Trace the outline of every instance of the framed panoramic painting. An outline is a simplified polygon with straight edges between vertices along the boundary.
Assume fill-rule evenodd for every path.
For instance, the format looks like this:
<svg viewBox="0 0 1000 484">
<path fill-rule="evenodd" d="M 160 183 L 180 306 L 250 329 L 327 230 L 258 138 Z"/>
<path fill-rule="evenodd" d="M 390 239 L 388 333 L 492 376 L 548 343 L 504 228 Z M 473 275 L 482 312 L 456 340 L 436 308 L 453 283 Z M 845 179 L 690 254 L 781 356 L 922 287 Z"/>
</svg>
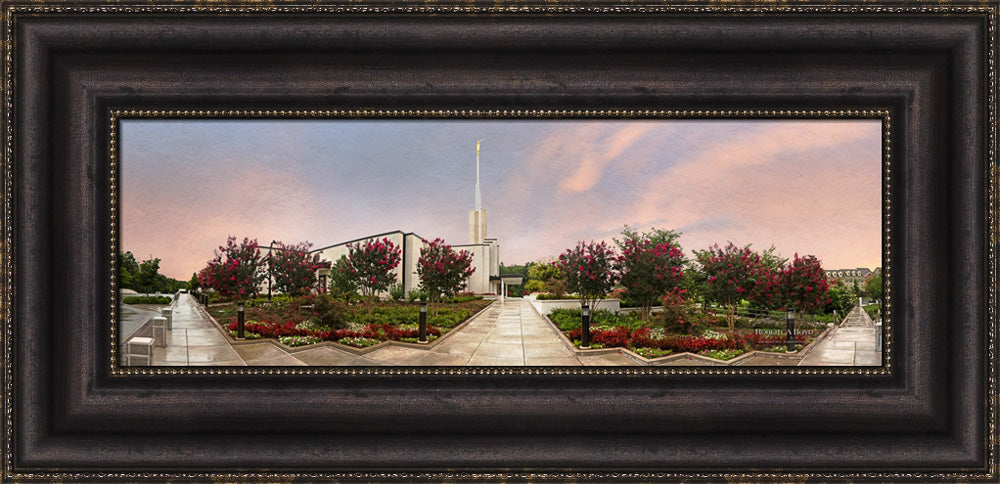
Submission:
<svg viewBox="0 0 1000 484">
<path fill-rule="evenodd" d="M 997 429 L 996 3 L 747 4 L 574 2 L 367 3 L 33 2 L 2 0 L 4 29 L 3 284 L 4 481 L 166 481 L 937 481 L 995 482 L 998 478 Z"/>
</svg>

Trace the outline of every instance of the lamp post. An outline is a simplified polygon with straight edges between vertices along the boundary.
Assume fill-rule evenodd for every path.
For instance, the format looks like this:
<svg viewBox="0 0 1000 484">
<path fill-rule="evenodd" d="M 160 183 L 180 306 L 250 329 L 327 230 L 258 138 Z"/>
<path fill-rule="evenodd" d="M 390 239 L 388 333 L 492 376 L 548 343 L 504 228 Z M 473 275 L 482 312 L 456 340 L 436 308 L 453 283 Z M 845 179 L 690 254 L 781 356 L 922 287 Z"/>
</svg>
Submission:
<svg viewBox="0 0 1000 484">
<path fill-rule="evenodd" d="M 787 312 L 786 327 L 786 351 L 791 352 L 794 348 L 793 338 L 794 334 L 794 310 L 790 307 Z"/>
<path fill-rule="evenodd" d="M 237 340 L 243 340 L 245 337 L 245 308 L 244 303 L 240 302 L 237 307 Z"/>
<path fill-rule="evenodd" d="M 586 304 L 582 304 L 581 311 L 581 348 L 587 348 L 590 346 L 589 337 L 590 313 L 590 307 Z"/>
<path fill-rule="evenodd" d="M 427 324 L 426 320 L 427 310 L 427 304 L 425 301 L 421 301 L 419 305 L 418 336 L 418 343 L 427 343 Z"/>
<path fill-rule="evenodd" d="M 278 241 L 272 240 L 270 248 L 268 252 L 268 302 L 271 302 L 272 298 L 272 281 L 273 277 L 272 266 L 272 262 L 271 258 L 274 247 Z"/>
</svg>

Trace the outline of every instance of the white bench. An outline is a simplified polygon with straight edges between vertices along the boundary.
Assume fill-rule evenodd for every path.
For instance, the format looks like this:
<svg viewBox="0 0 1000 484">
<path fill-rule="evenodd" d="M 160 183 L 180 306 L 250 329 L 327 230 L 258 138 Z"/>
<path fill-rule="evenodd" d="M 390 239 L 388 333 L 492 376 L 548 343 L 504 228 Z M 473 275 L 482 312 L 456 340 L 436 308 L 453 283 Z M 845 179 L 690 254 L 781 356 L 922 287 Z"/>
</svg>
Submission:
<svg viewBox="0 0 1000 484">
<path fill-rule="evenodd" d="M 129 339 L 126 344 L 126 360 L 125 364 L 128 366 L 152 366 L 153 354 L 154 339 L 149 337 L 140 337 L 136 336 Z"/>
</svg>

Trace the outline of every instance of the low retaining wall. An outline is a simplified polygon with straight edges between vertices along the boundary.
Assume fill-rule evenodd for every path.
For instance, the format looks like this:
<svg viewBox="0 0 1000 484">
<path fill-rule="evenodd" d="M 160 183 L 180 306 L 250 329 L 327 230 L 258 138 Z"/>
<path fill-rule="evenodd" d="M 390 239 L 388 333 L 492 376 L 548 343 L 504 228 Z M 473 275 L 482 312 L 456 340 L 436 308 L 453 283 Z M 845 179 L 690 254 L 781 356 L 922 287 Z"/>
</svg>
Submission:
<svg viewBox="0 0 1000 484">
<path fill-rule="evenodd" d="M 579 309 L 581 306 L 581 300 L 577 299 L 541 300 L 531 298 L 527 298 L 538 313 L 544 317 L 549 315 L 555 308 L 570 309 Z M 620 299 L 602 299 L 597 305 L 597 309 L 602 310 L 608 310 L 614 312 L 618 312 L 620 308 Z"/>
</svg>

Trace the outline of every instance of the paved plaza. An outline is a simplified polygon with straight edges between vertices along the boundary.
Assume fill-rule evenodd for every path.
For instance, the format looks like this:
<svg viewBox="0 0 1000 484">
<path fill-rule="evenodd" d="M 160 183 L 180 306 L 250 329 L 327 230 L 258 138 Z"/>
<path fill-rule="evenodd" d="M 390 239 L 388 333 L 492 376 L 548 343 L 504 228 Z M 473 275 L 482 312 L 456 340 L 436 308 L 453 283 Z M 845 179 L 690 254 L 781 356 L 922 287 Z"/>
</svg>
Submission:
<svg viewBox="0 0 1000 484">
<path fill-rule="evenodd" d="M 826 338 L 818 343 L 809 354 L 799 362 L 798 366 L 881 366 L 881 353 L 878 342 L 882 336 L 880 330 L 865 311 L 859 305 L 854 307 L 842 323 Z"/>
<path fill-rule="evenodd" d="M 388 345 L 362 355 L 328 345 L 289 351 L 266 341 L 249 341 L 233 344 L 212 321 L 203 307 L 190 294 L 180 294 L 173 311 L 173 329 L 169 331 L 165 347 L 154 347 L 153 364 L 159 366 L 636 366 L 637 362 L 616 351 L 584 355 L 573 350 L 552 325 L 536 312 L 527 300 L 512 298 L 496 302 L 463 326 L 446 335 L 436 344 L 423 348 L 400 345 Z M 882 359 L 877 347 L 878 329 L 865 312 L 857 306 L 843 323 L 824 339 L 803 359 L 759 355 L 745 362 L 746 366 L 878 366 Z M 697 361 L 677 361 L 675 365 L 702 364 Z"/>
</svg>

